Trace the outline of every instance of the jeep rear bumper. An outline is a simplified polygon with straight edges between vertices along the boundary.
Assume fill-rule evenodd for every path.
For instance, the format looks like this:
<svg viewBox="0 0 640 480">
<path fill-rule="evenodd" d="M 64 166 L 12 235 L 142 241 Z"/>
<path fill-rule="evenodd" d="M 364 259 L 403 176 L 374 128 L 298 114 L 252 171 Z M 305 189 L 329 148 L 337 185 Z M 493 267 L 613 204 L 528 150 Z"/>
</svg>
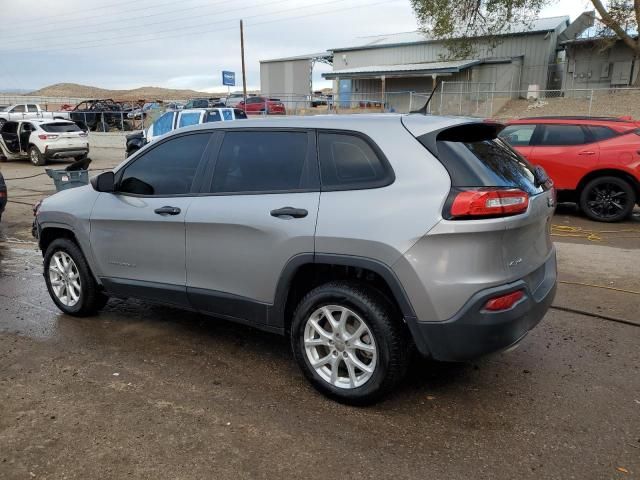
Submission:
<svg viewBox="0 0 640 480">
<path fill-rule="evenodd" d="M 555 296 L 556 288 L 556 257 L 554 252 L 540 269 L 544 270 L 539 284 L 532 290 L 526 282 L 522 280 L 480 291 L 467 302 L 460 312 L 450 319 L 442 322 L 428 322 L 406 319 L 417 347 L 421 354 L 442 361 L 462 361 L 472 359 L 493 352 L 503 350 L 519 342 L 532 329 L 537 325 L 547 312 Z M 491 313 L 483 308 L 489 299 L 518 290 L 524 291 L 524 297 L 509 309 Z"/>
</svg>

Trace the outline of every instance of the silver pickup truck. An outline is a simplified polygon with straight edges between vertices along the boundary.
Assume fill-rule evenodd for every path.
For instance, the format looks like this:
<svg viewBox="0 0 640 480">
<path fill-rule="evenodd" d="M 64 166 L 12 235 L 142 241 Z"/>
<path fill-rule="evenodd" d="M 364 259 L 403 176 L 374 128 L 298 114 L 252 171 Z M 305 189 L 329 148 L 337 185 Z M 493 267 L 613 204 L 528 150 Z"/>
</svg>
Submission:
<svg viewBox="0 0 640 480">
<path fill-rule="evenodd" d="M 2 108 L 0 108 L 0 127 L 6 122 L 12 120 L 16 121 L 21 120 L 44 119 L 69 119 L 69 112 L 50 112 L 42 109 L 39 104 L 31 103 L 25 103 L 23 104 L 17 104 Z"/>
</svg>

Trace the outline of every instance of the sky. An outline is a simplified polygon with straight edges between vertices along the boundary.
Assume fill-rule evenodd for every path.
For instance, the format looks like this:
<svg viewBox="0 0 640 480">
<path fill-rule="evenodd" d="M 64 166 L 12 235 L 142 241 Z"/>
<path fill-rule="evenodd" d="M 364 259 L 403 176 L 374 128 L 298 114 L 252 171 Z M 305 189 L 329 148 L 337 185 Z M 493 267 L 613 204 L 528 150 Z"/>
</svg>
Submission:
<svg viewBox="0 0 640 480">
<path fill-rule="evenodd" d="M 259 60 L 311 53 L 351 44 L 363 36 L 411 31 L 418 27 L 408 0 L 135 0 L 39 0 L 36 8 L 27 8 L 24 1 L 0 0 L 0 91 L 15 89 L 33 90 L 55 83 L 77 83 L 105 88 L 124 89 L 148 86 L 191 89 L 214 92 L 227 91 L 222 85 L 221 70 L 235 71 L 238 85 L 241 71 L 239 34 L 239 19 L 244 18 L 247 83 L 249 89 L 259 89 Z M 541 16 L 569 15 L 573 19 L 591 6 L 589 0 L 560 0 L 543 9 Z M 314 69 L 314 89 L 331 86 L 320 74 L 331 70 L 331 66 L 319 65 Z"/>
</svg>

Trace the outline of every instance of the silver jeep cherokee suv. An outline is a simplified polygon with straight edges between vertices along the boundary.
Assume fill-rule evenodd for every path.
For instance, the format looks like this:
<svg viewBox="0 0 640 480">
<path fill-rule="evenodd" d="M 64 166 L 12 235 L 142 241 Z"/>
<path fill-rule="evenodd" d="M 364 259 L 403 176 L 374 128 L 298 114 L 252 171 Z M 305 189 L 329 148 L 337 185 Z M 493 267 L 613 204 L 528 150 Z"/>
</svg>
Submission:
<svg viewBox="0 0 640 480">
<path fill-rule="evenodd" d="M 350 115 L 267 119 L 201 125 L 177 131 L 145 147 L 113 170 L 93 178 L 90 185 L 57 193 L 44 201 L 36 213 L 35 228 L 44 257 L 44 275 L 51 298 L 63 312 L 78 316 L 93 314 L 111 297 L 135 297 L 181 307 L 290 336 L 293 353 L 304 374 L 319 391 L 349 404 L 371 402 L 392 388 L 402 378 L 413 350 L 442 361 L 459 361 L 506 348 L 521 340 L 543 317 L 554 297 L 556 281 L 555 251 L 548 232 L 554 208 L 554 189 L 542 169 L 532 167 L 497 137 L 502 125 L 466 119 L 415 115 Z"/>
</svg>

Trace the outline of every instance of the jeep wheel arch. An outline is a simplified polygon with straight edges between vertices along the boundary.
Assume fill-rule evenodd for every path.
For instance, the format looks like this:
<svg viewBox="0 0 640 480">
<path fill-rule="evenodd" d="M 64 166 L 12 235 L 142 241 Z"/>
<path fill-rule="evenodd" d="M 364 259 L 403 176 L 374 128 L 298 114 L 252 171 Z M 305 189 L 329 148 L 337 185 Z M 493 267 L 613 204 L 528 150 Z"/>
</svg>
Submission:
<svg viewBox="0 0 640 480">
<path fill-rule="evenodd" d="M 398 278 L 389 266 L 377 260 L 365 257 L 335 254 L 319 254 L 305 253 L 294 256 L 290 259 L 282 270 L 276 289 L 273 307 L 269 307 L 268 318 L 268 324 L 273 327 L 285 330 L 289 327 L 292 311 L 300 297 L 322 282 L 332 280 L 350 278 L 358 278 L 353 275 L 371 275 L 374 279 L 373 287 L 377 288 L 395 304 L 404 318 L 415 318 L 416 314 Z M 297 280 L 306 279 L 303 288 L 296 292 Z"/>
</svg>

